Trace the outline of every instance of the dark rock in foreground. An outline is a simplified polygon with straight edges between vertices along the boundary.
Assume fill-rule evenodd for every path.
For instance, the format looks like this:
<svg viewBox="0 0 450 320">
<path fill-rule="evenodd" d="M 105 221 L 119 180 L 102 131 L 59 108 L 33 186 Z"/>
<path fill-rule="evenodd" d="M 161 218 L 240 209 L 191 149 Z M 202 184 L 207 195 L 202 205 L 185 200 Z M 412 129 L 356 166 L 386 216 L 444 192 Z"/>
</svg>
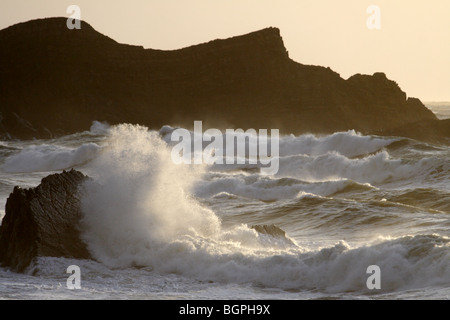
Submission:
<svg viewBox="0 0 450 320">
<path fill-rule="evenodd" d="M 0 264 L 15 271 L 22 272 L 31 264 L 36 257 L 45 256 L 75 258 L 91 258 L 85 244 L 80 239 L 77 227 L 81 216 L 78 189 L 80 185 L 87 177 L 78 171 L 72 170 L 58 174 L 53 174 L 43 179 L 40 185 L 35 188 L 25 189 L 16 186 L 13 192 L 9 197 L 6 204 L 6 212 L 0 227 Z"/>
</svg>

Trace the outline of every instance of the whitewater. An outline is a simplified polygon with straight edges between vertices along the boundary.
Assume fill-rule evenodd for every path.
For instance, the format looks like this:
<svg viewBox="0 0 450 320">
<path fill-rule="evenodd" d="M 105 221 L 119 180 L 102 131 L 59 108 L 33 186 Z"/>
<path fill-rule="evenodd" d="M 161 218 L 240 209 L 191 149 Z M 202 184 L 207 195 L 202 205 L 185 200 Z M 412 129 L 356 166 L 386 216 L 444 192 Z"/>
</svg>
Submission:
<svg viewBox="0 0 450 320">
<path fill-rule="evenodd" d="M 450 148 L 399 137 L 366 136 L 354 131 L 338 132 L 328 135 L 288 135 L 279 137 L 279 171 L 272 175 L 262 174 L 260 164 L 186 165 L 171 162 L 171 134 L 175 128 L 166 125 L 160 130 L 151 130 L 143 126 L 126 124 L 116 125 L 94 122 L 90 130 L 54 139 L 0 142 L 0 218 L 4 215 L 5 202 L 15 186 L 34 187 L 47 175 L 74 168 L 93 178 L 82 186 L 82 237 L 95 260 L 81 260 L 45 257 L 21 275 L 0 267 L 0 293 L 2 299 L 421 299 L 448 299 L 450 294 Z M 80 290 L 68 290 L 66 268 L 71 265 L 80 266 L 82 281 Z M 367 267 L 375 264 L 381 269 L 381 289 L 369 290 Z M 285 237 L 257 233 L 252 225 L 277 225 L 287 233 Z"/>
</svg>

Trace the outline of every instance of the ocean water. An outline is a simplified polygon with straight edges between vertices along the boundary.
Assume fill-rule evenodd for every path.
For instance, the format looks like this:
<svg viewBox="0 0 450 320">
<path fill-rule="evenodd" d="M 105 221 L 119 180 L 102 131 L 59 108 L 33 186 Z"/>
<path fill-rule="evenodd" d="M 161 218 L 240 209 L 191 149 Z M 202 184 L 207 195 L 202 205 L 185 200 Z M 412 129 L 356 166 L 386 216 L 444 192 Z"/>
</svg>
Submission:
<svg viewBox="0 0 450 320">
<path fill-rule="evenodd" d="M 49 140 L 17 141 L 0 141 L 0 216 L 4 216 L 4 205 L 14 186 L 34 187 L 48 174 L 74 168 L 92 177 L 94 182 L 84 184 L 82 236 L 95 260 L 84 260 L 44 257 L 22 275 L 0 267 L 0 298 L 6 299 L 355 299 L 450 299 L 450 147 L 425 143 L 400 137 L 365 136 L 353 131 L 322 135 L 281 136 L 279 147 L 279 172 L 273 175 L 261 175 L 260 165 L 193 165 L 175 164 L 171 159 L 172 143 L 170 137 L 173 128 L 166 126 L 157 132 L 145 127 L 125 124 L 113 126 L 95 122 L 88 131 Z M 81 289 L 71 291 L 67 287 L 69 265 L 79 265 L 81 273 Z M 286 238 L 257 233 L 250 225 L 275 224 L 286 232 Z M 379 266 L 380 288 L 370 289 L 366 283 L 371 274 L 366 270 L 373 265 Z"/>
<path fill-rule="evenodd" d="M 425 106 L 434 112 L 438 119 L 450 119 L 450 102 L 427 102 L 426 101 Z"/>
</svg>

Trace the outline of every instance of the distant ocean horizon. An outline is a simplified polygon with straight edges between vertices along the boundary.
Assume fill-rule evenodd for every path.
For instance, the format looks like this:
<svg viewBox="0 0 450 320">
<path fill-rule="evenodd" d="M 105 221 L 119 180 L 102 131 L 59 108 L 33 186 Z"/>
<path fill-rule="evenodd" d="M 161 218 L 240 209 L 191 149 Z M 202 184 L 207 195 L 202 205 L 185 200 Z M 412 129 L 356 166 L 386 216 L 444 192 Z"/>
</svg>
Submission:
<svg viewBox="0 0 450 320">
<path fill-rule="evenodd" d="M 428 108 L 441 120 L 450 118 L 450 101 L 432 101 L 430 102 L 424 102 L 424 105 Z"/>
</svg>

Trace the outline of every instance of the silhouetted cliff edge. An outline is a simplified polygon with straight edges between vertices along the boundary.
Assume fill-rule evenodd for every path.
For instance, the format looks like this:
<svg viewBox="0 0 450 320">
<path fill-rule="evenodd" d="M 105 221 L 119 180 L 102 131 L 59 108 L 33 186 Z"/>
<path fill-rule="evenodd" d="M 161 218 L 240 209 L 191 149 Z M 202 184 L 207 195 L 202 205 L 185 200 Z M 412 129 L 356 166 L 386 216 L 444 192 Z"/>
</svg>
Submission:
<svg viewBox="0 0 450 320">
<path fill-rule="evenodd" d="M 223 40 L 217 40 L 174 51 L 156 50 L 121 44 L 99 33 L 83 21 L 81 30 L 69 30 L 66 26 L 66 18 L 50 18 L 31 21 L 15 25 L 0 31 L 0 133 L 3 138 L 42 138 L 85 130 L 89 128 L 93 120 L 106 121 L 112 124 L 128 122 L 141 124 L 157 129 L 166 124 L 191 127 L 194 120 L 204 120 L 204 127 L 233 128 L 279 128 L 282 133 L 328 133 L 340 130 L 354 129 L 366 134 L 397 134 L 396 130 L 403 135 L 435 141 L 443 141 L 442 131 L 446 132 L 445 125 L 417 99 L 407 97 L 397 84 L 382 73 L 371 75 L 355 75 L 346 80 L 330 69 L 325 67 L 304 65 L 290 59 L 278 29 L 271 28 Z M 413 125 L 422 122 L 423 136 Z M 444 130 L 433 130 L 442 126 Z"/>
</svg>

